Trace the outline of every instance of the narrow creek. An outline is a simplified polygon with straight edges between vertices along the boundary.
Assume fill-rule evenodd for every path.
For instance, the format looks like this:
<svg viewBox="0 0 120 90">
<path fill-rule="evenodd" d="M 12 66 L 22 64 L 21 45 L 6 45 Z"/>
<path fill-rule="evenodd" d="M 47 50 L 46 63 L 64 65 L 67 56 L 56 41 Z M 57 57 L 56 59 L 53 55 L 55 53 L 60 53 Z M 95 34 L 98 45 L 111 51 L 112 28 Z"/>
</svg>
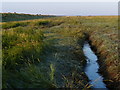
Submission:
<svg viewBox="0 0 120 90">
<path fill-rule="evenodd" d="M 104 89 L 108 90 L 104 82 L 103 81 L 103 77 L 98 73 L 99 65 L 97 62 L 98 58 L 93 51 L 92 51 L 90 46 L 88 42 L 85 42 L 84 46 L 83 47 L 83 51 L 86 57 L 87 63 L 86 67 L 85 68 L 85 72 L 88 77 L 90 81 L 89 84 L 92 85 L 92 88 L 106 88 Z"/>
</svg>

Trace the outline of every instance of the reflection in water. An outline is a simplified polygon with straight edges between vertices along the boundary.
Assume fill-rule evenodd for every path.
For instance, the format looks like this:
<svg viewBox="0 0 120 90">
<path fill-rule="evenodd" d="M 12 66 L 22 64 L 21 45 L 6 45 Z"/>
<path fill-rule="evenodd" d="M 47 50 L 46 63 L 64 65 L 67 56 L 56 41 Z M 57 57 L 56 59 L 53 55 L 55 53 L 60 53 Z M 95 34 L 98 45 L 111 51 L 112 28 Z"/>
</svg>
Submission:
<svg viewBox="0 0 120 90">
<path fill-rule="evenodd" d="M 103 81 L 103 77 L 98 73 L 99 66 L 97 62 L 98 58 L 97 57 L 91 49 L 89 44 L 87 42 L 84 44 L 83 51 L 87 59 L 87 64 L 85 70 L 85 72 L 88 77 L 90 81 L 89 83 L 94 87 L 92 88 L 106 88 L 107 90 L 106 86 Z"/>
</svg>

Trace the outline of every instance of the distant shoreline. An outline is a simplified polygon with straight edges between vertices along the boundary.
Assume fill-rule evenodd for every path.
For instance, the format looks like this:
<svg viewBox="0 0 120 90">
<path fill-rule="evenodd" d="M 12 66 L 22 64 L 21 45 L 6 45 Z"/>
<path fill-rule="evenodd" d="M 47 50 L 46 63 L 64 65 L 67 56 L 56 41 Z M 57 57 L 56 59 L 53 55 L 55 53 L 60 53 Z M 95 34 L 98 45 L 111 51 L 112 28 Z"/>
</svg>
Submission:
<svg viewBox="0 0 120 90">
<path fill-rule="evenodd" d="M 30 15 L 34 15 L 34 16 L 38 15 L 39 17 L 39 15 L 42 16 L 40 15 L 45 16 L 120 16 L 120 15 L 64 15 L 52 14 L 37 14 L 27 13 L 23 13 L 11 12 L 4 12 L 0 13 L 1 14 L 19 14 Z"/>
</svg>

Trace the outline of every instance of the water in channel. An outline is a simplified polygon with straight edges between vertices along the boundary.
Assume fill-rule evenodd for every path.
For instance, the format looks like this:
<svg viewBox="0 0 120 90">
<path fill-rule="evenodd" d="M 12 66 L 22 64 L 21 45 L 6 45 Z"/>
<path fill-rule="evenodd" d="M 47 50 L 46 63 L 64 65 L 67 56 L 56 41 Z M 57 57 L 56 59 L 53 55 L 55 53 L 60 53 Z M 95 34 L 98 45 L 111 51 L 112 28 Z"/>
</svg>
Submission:
<svg viewBox="0 0 120 90">
<path fill-rule="evenodd" d="M 108 90 L 106 87 L 105 83 L 103 81 L 103 77 L 98 73 L 99 65 L 97 62 L 98 58 L 91 49 L 91 48 L 88 42 L 85 42 L 83 49 L 83 51 L 85 55 L 87 60 L 87 64 L 85 68 L 85 72 L 88 77 L 90 81 L 89 84 L 93 85 L 92 86 L 92 88 L 106 88 L 104 89 Z"/>
</svg>

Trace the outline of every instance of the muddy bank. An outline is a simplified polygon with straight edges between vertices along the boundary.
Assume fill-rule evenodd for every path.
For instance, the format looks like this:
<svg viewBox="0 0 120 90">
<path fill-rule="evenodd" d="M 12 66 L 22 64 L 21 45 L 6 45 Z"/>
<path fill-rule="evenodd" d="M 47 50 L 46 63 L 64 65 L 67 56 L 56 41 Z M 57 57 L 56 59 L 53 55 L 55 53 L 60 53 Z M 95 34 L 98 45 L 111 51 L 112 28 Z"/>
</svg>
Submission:
<svg viewBox="0 0 120 90">
<path fill-rule="evenodd" d="M 113 60 L 115 60 L 108 56 L 112 56 L 112 54 L 108 52 L 105 51 L 107 50 L 101 47 L 101 46 L 105 47 L 104 42 L 103 44 L 104 40 L 103 42 L 99 37 L 99 39 L 95 39 L 95 36 L 93 36 L 87 35 L 87 40 L 91 46 L 92 49 L 98 57 L 98 61 L 100 68 L 99 69 L 99 73 L 105 78 L 103 80 L 105 84 L 106 84 L 108 89 L 113 90 L 119 89 L 120 88 L 119 83 L 120 83 L 119 80 L 120 80 L 119 77 L 119 71 L 114 72 L 110 71 L 110 69 L 108 68 L 110 68 L 109 64 L 112 65 L 109 63 L 113 63 L 107 60 L 112 59 Z M 118 78 L 114 78 L 117 77 L 118 76 Z"/>
</svg>

